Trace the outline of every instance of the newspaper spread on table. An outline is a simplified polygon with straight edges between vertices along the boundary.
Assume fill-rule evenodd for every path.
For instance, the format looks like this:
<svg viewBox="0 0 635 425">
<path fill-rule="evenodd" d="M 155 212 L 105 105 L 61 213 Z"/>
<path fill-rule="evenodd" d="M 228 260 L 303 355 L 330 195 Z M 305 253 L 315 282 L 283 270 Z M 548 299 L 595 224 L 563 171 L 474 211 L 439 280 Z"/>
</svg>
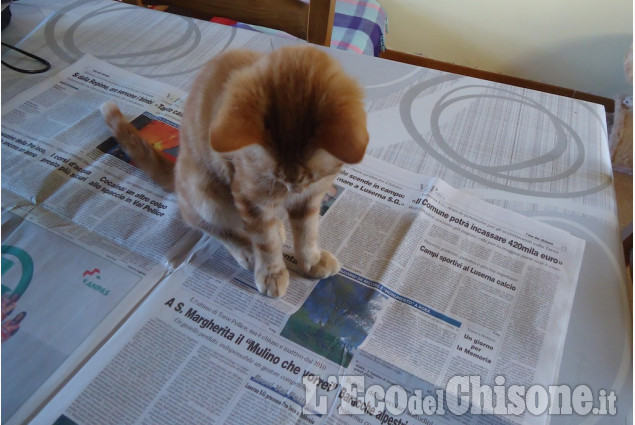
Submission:
<svg viewBox="0 0 635 425">
<path fill-rule="evenodd" d="M 552 386 L 558 370 L 585 242 L 545 224 L 489 204 L 453 188 L 438 179 L 417 175 L 371 158 L 341 171 L 322 204 L 320 226 L 321 246 L 335 253 L 343 267 L 339 274 L 317 281 L 292 272 L 288 293 L 280 299 L 267 298 L 255 290 L 251 273 L 240 268 L 217 241 L 188 228 L 179 218 L 175 197 L 162 191 L 134 166 L 111 138 L 98 110 L 101 103 L 112 99 L 149 140 L 168 155 L 176 156 L 184 93 L 88 57 L 5 104 L 2 117 L 3 420 L 18 424 L 47 402 L 33 423 L 105 424 L 242 423 L 355 424 L 548 423 L 548 415 L 527 408 L 546 401 L 531 386 Z M 289 230 L 284 256 L 291 271 L 295 262 Z M 22 294 L 5 318 L 5 298 L 14 293 Z M 26 311 L 18 330 L 5 328 L 20 311 Z M 31 367 L 43 358 L 52 359 L 45 367 Z M 75 377 L 58 389 L 71 373 Z M 76 366 L 91 355 L 81 369 Z"/>
</svg>

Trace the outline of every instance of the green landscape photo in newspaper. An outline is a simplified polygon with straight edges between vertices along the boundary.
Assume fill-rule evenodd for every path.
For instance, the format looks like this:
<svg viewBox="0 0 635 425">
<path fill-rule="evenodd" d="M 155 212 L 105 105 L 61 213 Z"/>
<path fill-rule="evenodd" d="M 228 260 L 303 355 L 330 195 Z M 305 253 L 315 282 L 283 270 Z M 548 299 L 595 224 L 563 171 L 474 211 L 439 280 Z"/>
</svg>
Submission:
<svg viewBox="0 0 635 425">
<path fill-rule="evenodd" d="M 356 349 L 364 340 L 375 321 L 382 302 L 386 297 L 373 289 L 353 281 L 342 275 L 338 274 L 319 281 L 300 309 L 289 318 L 281 333 L 282 336 L 344 367 L 348 366 Z"/>
</svg>

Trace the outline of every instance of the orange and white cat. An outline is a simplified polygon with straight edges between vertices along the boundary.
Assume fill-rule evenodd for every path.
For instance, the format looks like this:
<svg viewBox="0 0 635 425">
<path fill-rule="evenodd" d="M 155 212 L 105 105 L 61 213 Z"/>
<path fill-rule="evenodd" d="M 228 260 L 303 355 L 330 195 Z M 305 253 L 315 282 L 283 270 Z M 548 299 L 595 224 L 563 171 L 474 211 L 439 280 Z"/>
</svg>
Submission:
<svg viewBox="0 0 635 425">
<path fill-rule="evenodd" d="M 294 248 L 300 269 L 310 277 L 323 278 L 337 273 L 340 267 L 336 258 L 318 245 L 318 221 L 321 201 L 343 163 L 358 163 L 363 157 L 368 141 L 362 91 L 357 83 L 345 73 L 337 61 L 318 49 L 303 45 L 283 48 L 267 54 L 243 50 L 230 51 L 210 60 L 194 82 L 186 103 L 180 133 L 180 152 L 175 166 L 143 140 L 112 103 L 103 104 L 102 112 L 108 125 L 123 148 L 141 169 L 167 190 L 176 192 L 182 217 L 190 225 L 203 230 L 220 240 L 241 266 L 254 270 L 256 285 L 261 292 L 273 297 L 285 295 L 290 278 L 281 252 L 285 238 L 281 217 L 288 213 L 294 237 Z"/>
</svg>

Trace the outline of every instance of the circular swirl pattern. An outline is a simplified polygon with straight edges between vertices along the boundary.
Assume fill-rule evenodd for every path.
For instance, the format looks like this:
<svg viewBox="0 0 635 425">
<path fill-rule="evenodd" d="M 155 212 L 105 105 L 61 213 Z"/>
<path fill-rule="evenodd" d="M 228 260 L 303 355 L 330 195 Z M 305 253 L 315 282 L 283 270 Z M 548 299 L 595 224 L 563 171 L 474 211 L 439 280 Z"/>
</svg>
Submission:
<svg viewBox="0 0 635 425">
<path fill-rule="evenodd" d="M 157 41 L 170 40 L 170 42 L 152 49 L 122 53 L 95 54 L 99 46 L 95 45 L 88 47 L 90 39 L 80 41 L 88 50 L 98 58 L 123 68 L 154 67 L 176 61 L 190 54 L 201 45 L 201 31 L 192 18 L 179 17 L 183 22 L 183 27 L 180 33 L 172 34 L 168 37 L 156 35 Z M 85 53 L 78 45 L 76 34 L 81 25 L 92 19 L 99 17 L 105 14 L 119 14 L 124 15 L 137 9 L 138 7 L 115 2 L 90 12 L 73 22 L 61 37 L 56 37 L 55 32 L 60 21 L 68 12 L 84 4 L 84 0 L 80 0 L 62 8 L 51 17 L 44 28 L 44 34 L 48 46 L 58 57 L 68 63 L 72 63 Z M 156 78 L 173 76 L 185 74 L 199 69 L 203 66 L 205 61 L 185 68 L 179 66 L 178 71 L 159 74 L 159 73 L 139 74 L 147 77 Z M 219 53 L 225 50 L 232 42 L 236 33 L 236 29 L 232 27 L 228 34 L 227 40 L 220 48 Z M 122 40 L 121 44 L 110 42 L 109 45 L 118 46 L 126 46 L 129 40 Z M 125 63 L 132 58 L 141 59 L 141 63 Z"/>
<path fill-rule="evenodd" d="M 400 107 L 401 119 L 410 136 L 434 158 L 441 163 L 459 174 L 481 184 L 513 193 L 551 198 L 577 197 L 594 193 L 610 185 L 611 181 L 608 175 L 600 184 L 585 189 L 568 192 L 558 192 L 528 188 L 529 184 L 549 182 L 565 179 L 579 171 L 585 161 L 585 149 L 581 138 L 570 125 L 542 105 L 526 96 L 515 93 L 509 90 L 490 86 L 464 85 L 446 92 L 433 106 L 430 118 L 431 141 L 426 140 L 416 126 L 412 117 L 414 99 L 425 90 L 463 77 L 455 75 L 442 75 L 422 82 L 412 87 L 404 94 Z M 522 106 L 531 108 L 545 115 L 555 130 L 555 142 L 549 151 L 538 156 L 502 165 L 483 165 L 464 157 L 449 144 L 441 130 L 440 124 L 442 115 L 447 108 L 459 102 L 487 98 L 494 98 L 516 103 Z M 538 167 L 558 160 L 566 154 L 572 158 L 565 169 L 554 174 L 546 175 L 538 175 L 539 171 L 550 167 Z M 523 176 L 515 175 L 511 172 L 530 169 L 532 176 Z M 474 94 L 475 89 L 486 88 L 491 92 Z M 524 183 L 524 187 L 517 187 L 509 184 L 515 182 Z M 469 91 L 469 94 L 461 94 L 462 91 Z M 508 184 L 501 183 L 503 178 Z"/>
</svg>

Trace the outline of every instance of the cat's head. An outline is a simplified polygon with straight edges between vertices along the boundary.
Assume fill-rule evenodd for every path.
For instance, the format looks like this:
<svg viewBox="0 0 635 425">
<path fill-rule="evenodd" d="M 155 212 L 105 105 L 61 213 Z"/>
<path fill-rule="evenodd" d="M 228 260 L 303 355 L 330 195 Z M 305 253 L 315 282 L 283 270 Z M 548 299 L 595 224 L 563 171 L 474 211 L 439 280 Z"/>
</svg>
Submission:
<svg viewBox="0 0 635 425">
<path fill-rule="evenodd" d="M 235 152 L 256 144 L 267 154 L 262 157 L 263 166 L 268 166 L 275 177 L 292 191 L 297 191 L 324 176 L 335 173 L 343 163 L 356 163 L 362 160 L 369 138 L 366 126 L 366 115 L 363 102 L 363 93 L 357 82 L 347 75 L 336 60 L 316 48 L 303 45 L 283 48 L 262 57 L 252 66 L 239 70 L 228 80 L 223 96 L 223 101 L 210 130 L 210 142 L 213 149 L 220 153 Z"/>
</svg>

